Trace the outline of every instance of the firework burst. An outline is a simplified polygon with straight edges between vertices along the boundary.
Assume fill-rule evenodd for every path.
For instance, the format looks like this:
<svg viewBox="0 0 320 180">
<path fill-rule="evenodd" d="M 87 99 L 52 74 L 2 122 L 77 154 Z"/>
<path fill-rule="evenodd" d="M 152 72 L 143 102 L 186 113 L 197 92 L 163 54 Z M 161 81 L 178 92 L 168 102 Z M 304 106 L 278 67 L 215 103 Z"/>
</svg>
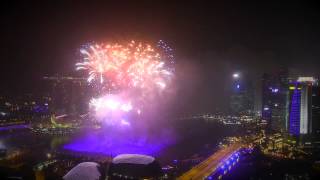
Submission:
<svg viewBox="0 0 320 180">
<path fill-rule="evenodd" d="M 126 44 L 97 44 L 91 45 L 87 48 L 79 50 L 83 56 L 83 62 L 76 63 L 76 70 L 84 70 L 88 72 L 88 76 L 87 81 L 90 83 L 96 83 L 105 88 L 103 89 L 110 89 L 111 86 L 114 89 L 118 89 L 117 94 L 113 93 L 112 99 L 105 94 L 110 94 L 110 92 L 101 91 L 98 98 L 92 98 L 90 105 L 99 114 L 105 116 L 110 111 L 122 110 L 124 112 L 128 112 L 134 109 L 141 114 L 141 106 L 147 101 L 150 96 L 154 97 L 160 92 L 164 91 L 170 82 L 173 73 L 172 69 L 168 68 L 168 57 L 161 56 L 151 45 L 133 41 Z M 114 103 L 114 96 L 121 96 L 122 99 L 126 99 L 122 105 Z M 166 50 L 171 50 L 167 46 Z M 174 59 L 169 59 L 169 63 Z"/>
</svg>

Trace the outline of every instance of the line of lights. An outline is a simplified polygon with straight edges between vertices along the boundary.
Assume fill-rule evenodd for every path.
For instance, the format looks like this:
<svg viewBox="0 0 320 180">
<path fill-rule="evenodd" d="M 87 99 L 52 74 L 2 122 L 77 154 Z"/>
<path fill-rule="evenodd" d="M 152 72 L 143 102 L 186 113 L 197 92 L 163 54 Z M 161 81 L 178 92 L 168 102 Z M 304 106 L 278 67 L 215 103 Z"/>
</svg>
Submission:
<svg viewBox="0 0 320 180">
<path fill-rule="evenodd" d="M 253 149 L 251 148 L 247 148 L 243 149 L 236 151 L 226 158 L 219 164 L 217 169 L 216 170 L 216 171 L 209 175 L 206 179 L 222 179 L 222 177 L 228 173 L 240 160 L 241 151 L 243 151 L 246 153 L 252 153 Z"/>
</svg>

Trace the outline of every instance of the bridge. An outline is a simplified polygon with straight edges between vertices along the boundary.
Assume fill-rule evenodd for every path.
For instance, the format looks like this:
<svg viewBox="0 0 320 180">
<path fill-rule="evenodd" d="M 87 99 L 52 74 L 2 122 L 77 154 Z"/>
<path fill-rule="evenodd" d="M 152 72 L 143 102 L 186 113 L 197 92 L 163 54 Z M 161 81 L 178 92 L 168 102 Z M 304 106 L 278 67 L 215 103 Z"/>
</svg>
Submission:
<svg viewBox="0 0 320 180">
<path fill-rule="evenodd" d="M 215 173 L 220 166 L 223 161 L 227 159 L 235 152 L 241 149 L 243 145 L 239 143 L 235 143 L 221 149 L 199 164 L 194 167 L 190 170 L 178 178 L 180 180 L 192 180 L 205 179 L 209 177 L 210 175 Z"/>
</svg>

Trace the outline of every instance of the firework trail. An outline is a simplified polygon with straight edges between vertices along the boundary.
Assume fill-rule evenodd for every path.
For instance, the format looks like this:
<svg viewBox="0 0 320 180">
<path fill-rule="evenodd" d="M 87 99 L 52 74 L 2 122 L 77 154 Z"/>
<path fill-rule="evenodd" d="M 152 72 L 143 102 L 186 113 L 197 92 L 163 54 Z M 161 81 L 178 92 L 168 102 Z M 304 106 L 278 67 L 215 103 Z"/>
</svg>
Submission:
<svg viewBox="0 0 320 180">
<path fill-rule="evenodd" d="M 174 72 L 175 70 L 175 60 L 173 50 L 167 43 L 162 40 L 159 40 L 157 44 L 157 46 L 160 50 L 162 53 L 162 58 L 167 64 L 168 69 L 170 72 Z"/>
</svg>

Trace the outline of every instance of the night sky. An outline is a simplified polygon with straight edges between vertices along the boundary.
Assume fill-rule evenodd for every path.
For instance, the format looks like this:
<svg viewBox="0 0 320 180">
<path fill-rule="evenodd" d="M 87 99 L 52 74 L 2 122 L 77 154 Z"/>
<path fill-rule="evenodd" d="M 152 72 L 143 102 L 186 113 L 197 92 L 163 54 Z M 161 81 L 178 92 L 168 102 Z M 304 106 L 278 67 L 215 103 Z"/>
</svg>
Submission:
<svg viewBox="0 0 320 180">
<path fill-rule="evenodd" d="M 182 102 L 179 107 L 183 107 L 187 111 L 203 112 L 226 107 L 226 99 L 228 95 L 228 83 L 231 79 L 231 74 L 236 71 L 244 72 L 251 78 L 257 82 L 263 72 L 274 71 L 282 66 L 296 69 L 303 74 L 310 75 L 318 75 L 320 60 L 320 15 L 319 6 L 301 1 L 271 2 L 244 3 L 234 2 L 215 3 L 202 1 L 187 2 L 183 1 L 113 1 L 105 1 L 97 3 L 90 1 L 83 3 L 75 0 L 71 1 L 34 2 L 30 1 L 19 2 L 11 1 L 1 2 L 1 64 L 0 68 L 1 92 L 18 93 L 32 91 L 42 85 L 40 80 L 43 75 L 68 74 L 74 72 L 74 63 L 78 61 L 78 52 L 81 45 L 91 41 L 99 42 L 111 40 L 127 40 L 136 39 L 153 42 L 162 39 L 171 45 L 175 51 L 177 67 L 177 84 L 181 92 L 178 97 Z"/>
</svg>

